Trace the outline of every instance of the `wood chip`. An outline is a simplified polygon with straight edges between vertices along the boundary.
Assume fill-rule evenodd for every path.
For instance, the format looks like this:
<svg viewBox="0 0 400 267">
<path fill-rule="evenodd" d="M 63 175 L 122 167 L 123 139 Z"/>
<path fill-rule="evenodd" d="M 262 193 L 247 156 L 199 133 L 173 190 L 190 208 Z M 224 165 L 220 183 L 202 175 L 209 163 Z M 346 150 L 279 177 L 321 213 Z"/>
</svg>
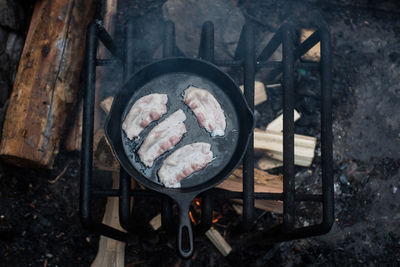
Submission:
<svg viewBox="0 0 400 267">
<path fill-rule="evenodd" d="M 162 223 L 161 213 L 157 214 L 153 219 L 151 219 L 149 223 L 153 230 L 155 231 L 159 229 L 161 227 Z"/>
<path fill-rule="evenodd" d="M 218 231 L 213 228 L 210 228 L 205 234 L 211 242 L 220 252 L 223 256 L 227 256 L 232 250 L 231 246 L 230 246 Z"/>
<path fill-rule="evenodd" d="M 279 83 L 275 84 L 270 84 L 266 85 L 266 88 L 272 88 L 281 87 L 281 84 Z"/>
</svg>

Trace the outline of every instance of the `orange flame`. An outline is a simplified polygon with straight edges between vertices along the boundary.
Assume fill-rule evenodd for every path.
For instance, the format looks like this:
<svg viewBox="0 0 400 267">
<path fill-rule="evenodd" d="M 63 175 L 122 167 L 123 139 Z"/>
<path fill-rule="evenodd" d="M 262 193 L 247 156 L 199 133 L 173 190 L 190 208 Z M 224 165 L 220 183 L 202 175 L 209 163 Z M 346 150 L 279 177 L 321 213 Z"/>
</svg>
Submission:
<svg viewBox="0 0 400 267">
<path fill-rule="evenodd" d="M 196 226 L 197 224 L 197 223 L 193 216 L 192 212 L 190 210 L 189 212 L 190 219 Z"/>
<path fill-rule="evenodd" d="M 192 211 L 189 211 L 190 220 L 196 225 L 198 225 L 200 221 L 195 219 L 200 218 L 201 210 L 201 200 L 200 198 L 196 198 L 193 200 L 192 207 Z M 215 211 L 213 211 L 212 222 L 213 224 L 218 222 L 223 216 L 219 213 Z"/>
<path fill-rule="evenodd" d="M 217 223 L 223 216 L 221 214 L 217 214 L 214 210 L 213 212 L 213 216 L 212 223 Z"/>
</svg>

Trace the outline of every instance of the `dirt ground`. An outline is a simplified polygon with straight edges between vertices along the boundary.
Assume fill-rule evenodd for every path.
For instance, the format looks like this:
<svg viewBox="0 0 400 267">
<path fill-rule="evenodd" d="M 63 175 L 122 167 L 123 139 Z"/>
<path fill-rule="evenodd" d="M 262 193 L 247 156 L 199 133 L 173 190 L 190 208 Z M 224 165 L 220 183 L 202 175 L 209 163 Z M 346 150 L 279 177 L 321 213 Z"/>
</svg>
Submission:
<svg viewBox="0 0 400 267">
<path fill-rule="evenodd" d="M 138 235 L 128 245 L 126 251 L 126 263 L 130 266 L 264 266 L 268 265 L 297 266 L 338 266 L 342 265 L 371 266 L 400 266 L 400 68 L 400 8 L 396 1 L 385 1 L 375 4 L 365 1 L 318 1 L 294 2 L 268 1 L 260 2 L 251 0 L 235 2 L 245 14 L 246 22 L 252 23 L 258 32 L 274 31 L 281 22 L 293 17 L 298 20 L 322 18 L 328 25 L 332 38 L 333 78 L 333 115 L 335 195 L 335 222 L 331 231 L 327 235 L 275 244 L 244 246 L 240 242 L 239 218 L 234 212 L 228 201 L 217 201 L 214 206 L 225 216 L 216 227 L 222 232 L 226 232 L 234 251 L 227 257 L 223 257 L 204 236 L 197 237 L 195 257 L 190 260 L 181 260 L 175 253 L 174 238 L 166 234 L 151 232 L 146 224 L 158 211 L 160 202 L 137 199 L 134 213 L 141 217 L 137 223 Z M 62 151 L 56 160 L 54 171 L 43 171 L 17 168 L 0 163 L 0 266 L 88 266 L 96 256 L 99 235 L 83 229 L 79 221 L 79 154 Z M 315 93 L 318 75 L 312 72 L 302 74 L 298 83 L 296 108 L 304 115 L 296 124 L 296 132 L 318 136 L 318 97 Z M 136 5 L 133 12 L 138 23 L 145 23 L 150 19 L 162 23 L 161 1 L 149 4 L 145 1 L 129 1 Z M 281 107 L 273 104 L 281 99 L 281 92 L 268 91 L 269 102 L 257 107 L 258 125 L 264 125 L 274 117 Z M 269 223 L 279 221 L 279 217 L 273 214 L 257 211 L 258 220 L 251 231 L 256 232 L 269 227 Z M 311 169 L 313 175 L 304 177 L 297 183 L 300 187 L 312 189 L 320 167 L 317 158 Z M 52 181 L 65 169 L 65 173 L 56 181 Z M 301 222 L 309 222 L 314 219 L 304 217 Z M 97 212 L 101 215 L 101 204 Z M 300 174 L 304 168 L 298 168 Z"/>
</svg>

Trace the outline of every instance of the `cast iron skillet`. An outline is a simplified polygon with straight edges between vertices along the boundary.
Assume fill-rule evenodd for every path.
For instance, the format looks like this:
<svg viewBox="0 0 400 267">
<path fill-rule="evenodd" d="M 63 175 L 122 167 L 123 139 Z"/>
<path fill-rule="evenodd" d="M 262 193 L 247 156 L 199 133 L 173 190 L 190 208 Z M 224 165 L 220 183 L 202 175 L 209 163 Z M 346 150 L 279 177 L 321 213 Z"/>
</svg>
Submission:
<svg viewBox="0 0 400 267">
<path fill-rule="evenodd" d="M 253 131 L 254 123 L 253 115 L 239 88 L 229 76 L 214 65 L 201 60 L 188 58 L 169 58 L 148 65 L 137 71 L 119 91 L 115 98 L 109 115 L 106 120 L 105 133 L 121 166 L 137 181 L 146 187 L 164 194 L 175 200 L 179 206 L 180 220 L 178 235 L 178 251 L 184 257 L 189 257 L 193 252 L 193 239 L 189 211 L 189 207 L 194 197 L 200 193 L 215 186 L 223 181 L 239 164 L 246 150 L 250 135 Z M 197 141 L 210 142 L 215 159 L 204 169 L 188 177 L 181 182 L 181 188 L 166 188 L 158 182 L 157 172 L 165 158 L 178 148 Z M 187 118 L 185 124 L 188 131 L 177 146 L 158 158 L 152 168 L 146 168 L 140 161 L 136 153 L 147 134 L 153 127 L 179 108 L 185 112 Z M 184 90 L 190 85 L 209 90 L 216 98 L 224 111 L 227 123 L 227 128 L 223 137 L 210 137 L 209 133 L 199 126 L 196 118 L 192 112 L 182 101 Z M 128 139 L 122 129 L 122 123 L 134 102 L 141 97 L 151 93 L 168 93 L 168 112 L 159 120 L 150 124 L 140 135 L 138 139 L 132 140 Z"/>
</svg>

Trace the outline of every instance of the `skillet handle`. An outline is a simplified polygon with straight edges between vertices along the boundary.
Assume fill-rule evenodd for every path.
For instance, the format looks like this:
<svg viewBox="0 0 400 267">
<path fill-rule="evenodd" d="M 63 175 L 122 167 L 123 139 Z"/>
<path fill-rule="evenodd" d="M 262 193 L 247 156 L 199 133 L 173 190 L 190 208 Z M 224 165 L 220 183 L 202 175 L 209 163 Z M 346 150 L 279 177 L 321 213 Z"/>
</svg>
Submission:
<svg viewBox="0 0 400 267">
<path fill-rule="evenodd" d="M 190 200 L 180 201 L 178 202 L 179 208 L 179 218 L 178 241 L 178 251 L 181 256 L 185 258 L 189 258 L 193 253 L 194 249 L 193 240 L 193 235 L 191 223 L 189 215 L 189 207 L 191 202 L 191 198 Z"/>
</svg>

